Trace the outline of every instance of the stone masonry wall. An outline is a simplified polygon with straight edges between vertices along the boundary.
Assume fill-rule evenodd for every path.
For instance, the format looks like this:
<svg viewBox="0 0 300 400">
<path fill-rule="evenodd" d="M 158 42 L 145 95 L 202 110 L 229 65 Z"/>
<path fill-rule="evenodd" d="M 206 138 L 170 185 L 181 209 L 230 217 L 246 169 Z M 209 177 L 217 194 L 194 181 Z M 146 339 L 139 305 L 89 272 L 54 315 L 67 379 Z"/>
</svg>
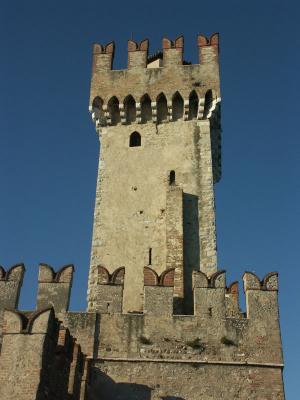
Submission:
<svg viewBox="0 0 300 400">
<path fill-rule="evenodd" d="M 101 149 L 97 187 L 89 284 L 89 309 L 93 309 L 93 304 L 96 300 L 97 265 L 103 265 L 111 272 L 123 265 L 126 270 L 124 290 L 124 311 L 138 311 L 142 309 L 143 285 L 143 268 L 149 264 L 149 249 L 152 249 L 152 267 L 159 275 L 168 267 L 166 247 L 166 218 L 167 194 L 170 171 L 174 170 L 176 175 L 176 184 L 181 185 L 183 193 L 184 245 L 184 267 L 186 278 L 186 292 L 191 295 L 191 271 L 201 265 L 203 270 L 211 273 L 216 270 L 216 249 L 213 190 L 210 148 L 209 122 L 196 121 L 180 121 L 162 125 L 146 124 L 142 127 L 137 124 L 107 128 L 103 128 L 101 139 Z M 141 133 L 142 143 L 140 147 L 129 147 L 129 136 L 135 129 Z"/>
<path fill-rule="evenodd" d="M 174 283 L 174 296 L 183 301 L 184 297 L 184 270 L 183 237 L 183 193 L 182 188 L 176 185 L 176 182 L 168 187 L 166 195 L 166 269 L 175 268 Z"/>
<path fill-rule="evenodd" d="M 65 311 L 56 314 L 63 326 L 54 317 L 53 311 L 48 310 L 22 314 L 4 310 L 3 342 L 0 355 L 0 398 L 24 400 L 38 399 L 65 400 L 67 395 L 73 400 L 124 399 L 162 399 L 198 400 L 199 396 L 206 400 L 234 398 L 244 400 L 284 400 L 282 373 L 283 364 L 277 296 L 278 282 L 276 273 L 269 273 L 261 282 L 253 273 L 247 272 L 243 277 L 246 296 L 246 314 L 240 312 L 238 302 L 238 288 L 236 283 L 226 287 L 224 270 L 208 276 L 199 271 L 193 273 L 193 296 L 194 310 L 193 315 L 173 315 L 174 290 L 173 286 L 144 286 L 143 313 L 122 313 L 120 308 L 108 308 L 102 312 L 80 313 Z M 114 285 L 108 283 L 101 285 L 106 288 L 106 297 L 110 290 L 114 291 Z M 81 352 L 87 355 L 90 361 L 87 367 Z M 70 294 L 65 292 L 65 299 L 59 298 L 63 305 Z M 61 285 L 58 280 L 52 284 Z M 77 339 L 75 344 L 72 336 Z"/>
<path fill-rule="evenodd" d="M 282 372 L 283 365 L 278 315 L 276 274 L 267 275 L 262 284 L 251 272 L 244 275 L 244 284 L 246 293 L 247 315 L 240 314 L 236 318 L 227 317 L 231 312 L 231 308 L 227 309 L 224 272 L 213 275 L 211 282 L 202 274 L 194 276 L 194 294 L 195 316 L 172 316 L 172 306 L 169 301 L 173 295 L 169 287 L 146 288 L 145 297 L 146 307 L 143 314 L 111 315 L 101 315 L 98 353 L 95 357 L 92 365 L 91 384 L 94 389 L 93 400 L 100 395 L 107 400 L 117 398 L 149 399 L 170 398 L 189 400 L 203 399 L 207 400 L 236 398 L 244 400 L 255 399 L 263 400 L 284 399 Z"/>
<path fill-rule="evenodd" d="M 0 358 L 0 398 L 7 400 L 67 400 L 85 400 L 81 395 L 82 378 L 84 374 L 84 357 L 79 346 L 74 344 L 74 340 L 69 333 L 54 317 L 54 313 L 52 309 L 30 314 L 23 314 L 11 311 L 4 311 L 3 341 Z"/>
<path fill-rule="evenodd" d="M 284 400 L 281 370 L 277 368 L 267 368 L 258 366 L 220 365 L 209 365 L 193 363 L 165 363 L 158 360 L 157 362 L 113 361 L 96 362 L 93 366 L 93 380 L 92 384 L 95 389 L 95 395 L 90 397 L 90 400 L 96 400 L 100 398 L 107 400 L 123 399 L 146 400 L 162 399 L 177 400 L 208 400 L 225 399 L 254 400 Z"/>
</svg>

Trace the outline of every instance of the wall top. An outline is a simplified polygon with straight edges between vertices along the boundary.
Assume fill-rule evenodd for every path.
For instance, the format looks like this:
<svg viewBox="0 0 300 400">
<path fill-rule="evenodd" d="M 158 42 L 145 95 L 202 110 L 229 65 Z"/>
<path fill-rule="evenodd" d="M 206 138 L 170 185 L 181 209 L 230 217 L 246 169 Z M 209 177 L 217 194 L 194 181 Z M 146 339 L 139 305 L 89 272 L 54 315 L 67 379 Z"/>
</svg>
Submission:
<svg viewBox="0 0 300 400">
<path fill-rule="evenodd" d="M 147 39 L 137 42 L 132 39 L 128 40 L 128 69 L 137 68 L 148 68 L 167 67 L 171 65 L 186 65 L 191 64 L 183 61 L 184 41 L 184 36 L 180 35 L 174 40 L 164 37 L 162 40 L 162 63 L 154 63 L 152 55 L 148 56 L 149 48 L 149 40 Z M 219 43 L 219 33 L 214 33 L 208 38 L 203 35 L 197 35 L 197 43 L 199 55 L 199 64 L 212 63 L 218 63 Z M 112 70 L 115 50 L 115 42 L 113 41 L 103 45 L 98 43 L 94 43 L 93 48 L 93 73 L 99 71 Z M 211 53 L 208 58 L 207 53 Z"/>
</svg>

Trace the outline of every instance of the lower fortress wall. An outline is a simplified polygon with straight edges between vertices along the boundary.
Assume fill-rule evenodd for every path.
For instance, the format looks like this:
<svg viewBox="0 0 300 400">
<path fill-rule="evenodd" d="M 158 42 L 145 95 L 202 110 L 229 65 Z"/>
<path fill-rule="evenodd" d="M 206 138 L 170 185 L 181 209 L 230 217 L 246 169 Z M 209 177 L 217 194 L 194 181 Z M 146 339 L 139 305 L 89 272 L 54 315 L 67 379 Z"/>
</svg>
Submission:
<svg viewBox="0 0 300 400">
<path fill-rule="evenodd" d="M 221 365 L 206 365 L 195 363 L 165 363 L 160 361 L 154 362 L 129 362 L 105 361 L 103 362 L 95 362 L 91 371 L 91 384 L 95 391 L 95 396 L 91 395 L 91 400 L 105 399 L 109 400 L 124 399 L 148 400 L 152 399 L 181 400 L 187 399 L 194 400 L 237 399 L 248 400 L 252 399 L 269 400 L 282 399 L 282 381 L 280 369 L 253 366 Z"/>
<path fill-rule="evenodd" d="M 113 284 L 99 285 L 100 296 L 95 312 L 71 312 L 67 310 L 73 267 L 69 266 L 56 273 L 43 265 L 40 269 L 40 282 L 37 304 L 43 303 L 43 308 L 33 312 L 19 312 L 0 303 L 3 317 L 0 328 L 2 344 L 0 356 L 0 399 L 15 400 L 141 400 L 163 399 L 168 400 L 199 400 L 230 399 L 253 400 L 284 400 L 282 373 L 283 365 L 277 298 L 278 282 L 276 273 L 269 274 L 261 281 L 252 273 L 245 273 L 243 277 L 247 312 L 243 313 L 239 310 L 237 283 L 226 287 L 224 271 L 220 271 L 209 278 L 201 272 L 195 272 L 193 277 L 194 315 L 174 315 L 173 306 L 174 291 L 172 286 L 145 286 L 143 312 L 123 314 L 119 311 L 122 307 L 122 288 Z M 7 275 L 0 283 L 5 286 L 9 279 L 20 279 Z M 20 286 L 8 284 L 5 289 Z"/>
</svg>

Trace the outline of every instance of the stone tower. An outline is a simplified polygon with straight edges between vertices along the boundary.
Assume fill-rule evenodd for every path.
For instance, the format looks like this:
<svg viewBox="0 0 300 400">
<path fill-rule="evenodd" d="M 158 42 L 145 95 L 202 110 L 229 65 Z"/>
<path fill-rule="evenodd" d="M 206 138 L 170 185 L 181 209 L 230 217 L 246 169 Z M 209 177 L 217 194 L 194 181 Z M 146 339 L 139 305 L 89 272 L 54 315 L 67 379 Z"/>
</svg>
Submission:
<svg viewBox="0 0 300 400">
<path fill-rule="evenodd" d="M 225 271 L 217 269 L 214 198 L 213 186 L 220 178 L 220 104 L 218 50 L 218 34 L 209 37 L 198 36 L 199 63 L 192 66 L 183 59 L 183 37 L 163 40 L 163 51 L 148 57 L 148 40 L 138 43 L 128 41 L 128 69 L 119 71 L 112 69 L 114 44 L 94 45 L 90 108 L 101 143 L 88 293 L 88 312 L 68 311 L 74 266 L 67 265 L 56 271 L 47 264 L 40 264 L 36 311 L 18 311 L 18 301 L 25 268 L 21 263 L 6 270 L 0 266 L 0 399 L 11 400 L 226 400 L 284 400 L 282 349 L 278 308 L 278 277 L 276 272 L 269 273 L 261 280 L 252 272 L 245 272 L 243 278 L 246 312 L 240 310 L 238 282 L 227 284 Z"/>
<path fill-rule="evenodd" d="M 122 266 L 126 269 L 123 298 L 123 312 L 142 311 L 144 281 L 156 279 L 167 271 L 174 276 L 174 295 L 177 305 L 187 311 L 191 309 L 192 281 L 192 270 L 199 269 L 210 276 L 217 270 L 214 194 L 213 186 L 220 178 L 221 169 L 220 156 L 220 94 L 218 48 L 218 34 L 213 34 L 209 41 L 203 36 L 198 36 L 198 50 L 199 64 L 193 65 L 184 61 L 183 56 L 184 39 L 181 35 L 174 41 L 163 39 L 163 52 L 148 58 L 148 39 L 138 43 L 129 40 L 128 45 L 128 70 L 113 70 L 114 42 L 106 46 L 94 45 L 90 106 L 101 141 L 89 284 L 89 310 L 93 310 L 97 300 L 98 266 L 104 267 L 110 274 Z"/>
</svg>

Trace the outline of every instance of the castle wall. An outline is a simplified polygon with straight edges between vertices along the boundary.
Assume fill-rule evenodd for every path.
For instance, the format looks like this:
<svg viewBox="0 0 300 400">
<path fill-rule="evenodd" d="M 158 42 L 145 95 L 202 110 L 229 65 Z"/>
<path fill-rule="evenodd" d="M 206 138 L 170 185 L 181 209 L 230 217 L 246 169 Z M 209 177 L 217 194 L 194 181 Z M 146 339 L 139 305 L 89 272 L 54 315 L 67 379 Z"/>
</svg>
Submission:
<svg viewBox="0 0 300 400">
<path fill-rule="evenodd" d="M 0 361 L 0 398 L 8 400 L 46 400 L 64 400 L 68 399 L 77 400 L 86 400 L 80 395 L 86 382 L 82 378 L 84 374 L 85 360 L 79 345 L 75 344 L 74 340 L 66 329 L 55 319 L 53 309 L 31 313 L 23 314 L 11 311 L 4 311 L 4 319 L 3 340 Z"/>
<path fill-rule="evenodd" d="M 0 398 L 24 400 L 43 399 L 49 393 L 48 400 L 64 400 L 68 397 L 74 400 L 123 399 L 174 399 L 183 400 L 227 398 L 262 400 L 284 399 L 282 376 L 283 363 L 277 298 L 278 280 L 276 273 L 267 274 L 261 282 L 254 273 L 246 272 L 243 278 L 246 297 L 246 314 L 240 312 L 238 302 L 238 287 L 235 283 L 226 288 L 225 271 L 220 271 L 210 276 L 198 271 L 193 273 L 193 315 L 173 315 L 174 287 L 158 285 L 144 287 L 143 313 L 122 313 L 122 270 L 109 277 L 103 269 L 103 276 L 98 284 L 99 294 L 98 305 L 100 312 L 58 312 L 55 320 L 53 309 L 23 314 L 11 311 L 4 311 L 3 326 L 3 341 L 0 356 Z M 50 284 L 61 285 L 59 276 L 68 269 L 64 268 L 56 273 L 48 267 L 40 266 L 40 273 L 52 271 L 56 279 Z M 59 293 L 58 309 L 69 299 L 69 291 L 65 290 L 63 294 L 51 289 L 49 293 L 50 305 L 52 293 Z M 119 300 L 121 307 L 104 307 L 111 296 L 116 296 L 115 288 L 119 288 Z M 83 352 L 90 361 L 86 364 Z M 40 278 L 39 285 L 44 286 Z"/>
<path fill-rule="evenodd" d="M 93 400 L 103 397 L 105 400 L 126 399 L 150 400 L 154 399 L 177 400 L 213 400 L 217 399 L 264 400 L 284 400 L 281 370 L 277 368 L 268 368 L 256 366 L 222 365 L 209 365 L 193 363 L 165 363 L 160 361 L 154 362 L 107 361 L 93 363 L 93 379 L 92 384 L 97 394 L 89 398 Z"/>
<path fill-rule="evenodd" d="M 2 335 L 3 323 L 4 309 L 16 309 L 18 306 L 20 291 L 23 282 L 23 278 L 25 270 L 24 264 L 18 264 L 5 271 L 3 267 L 0 266 L 0 350 L 1 352 Z"/>
</svg>

